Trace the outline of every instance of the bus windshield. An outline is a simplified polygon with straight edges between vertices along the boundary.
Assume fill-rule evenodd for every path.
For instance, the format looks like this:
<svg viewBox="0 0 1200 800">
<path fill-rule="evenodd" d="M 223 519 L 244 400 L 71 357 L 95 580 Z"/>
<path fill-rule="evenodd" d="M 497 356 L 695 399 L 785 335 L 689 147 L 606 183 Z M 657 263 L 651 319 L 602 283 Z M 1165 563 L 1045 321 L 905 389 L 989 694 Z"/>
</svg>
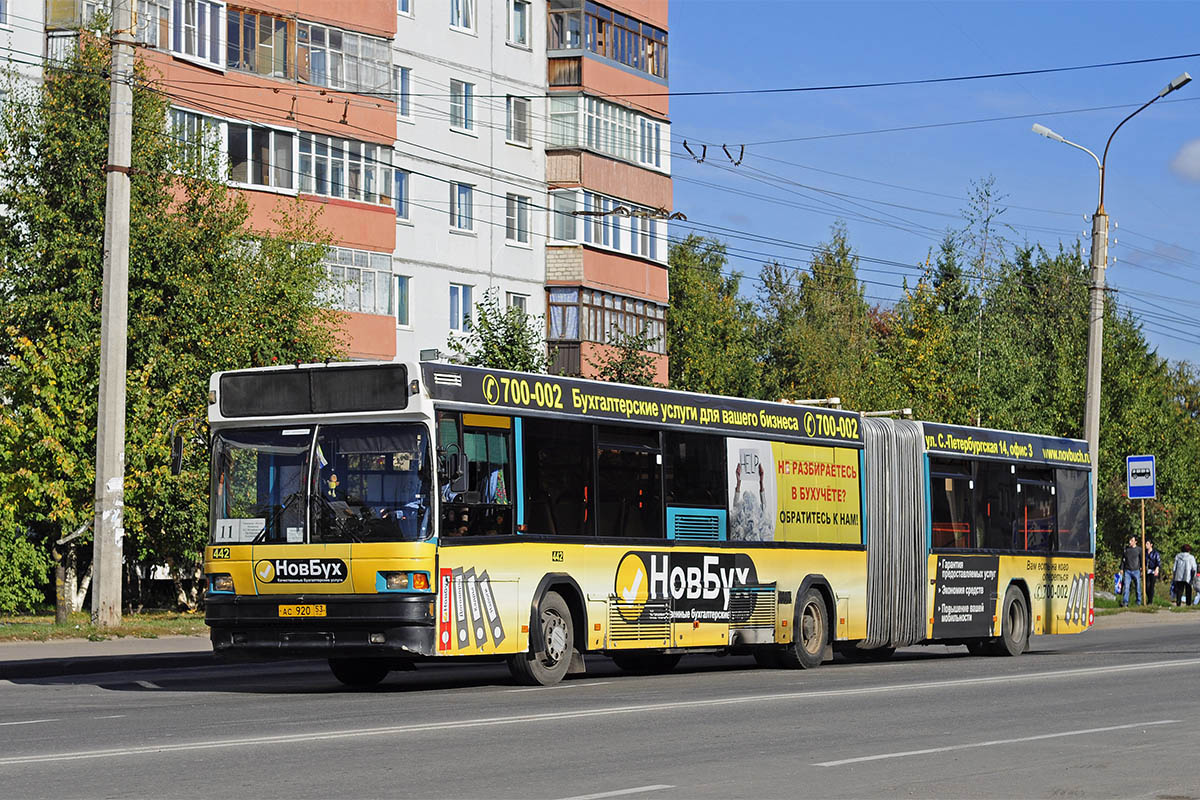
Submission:
<svg viewBox="0 0 1200 800">
<path fill-rule="evenodd" d="M 425 427 L 418 424 L 367 424 L 223 431 L 214 438 L 211 541 L 216 544 L 286 544 L 416 540 L 430 537 L 429 509 L 432 478 Z"/>
</svg>

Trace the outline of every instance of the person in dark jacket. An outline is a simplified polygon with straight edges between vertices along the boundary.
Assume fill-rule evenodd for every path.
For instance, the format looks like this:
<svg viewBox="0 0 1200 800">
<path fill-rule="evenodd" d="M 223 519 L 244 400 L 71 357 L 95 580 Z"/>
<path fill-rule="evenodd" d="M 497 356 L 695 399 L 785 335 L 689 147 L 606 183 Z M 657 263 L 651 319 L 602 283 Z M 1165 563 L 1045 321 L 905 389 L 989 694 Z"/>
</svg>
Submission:
<svg viewBox="0 0 1200 800">
<path fill-rule="evenodd" d="M 1126 607 L 1130 605 L 1130 586 L 1136 586 L 1133 593 L 1133 604 L 1140 604 L 1141 588 L 1142 548 L 1138 546 L 1137 537 L 1130 537 L 1129 544 L 1125 549 L 1122 561 L 1124 591 L 1121 606 Z"/>
<path fill-rule="evenodd" d="M 1161 555 L 1154 547 L 1152 543 L 1148 538 L 1145 543 L 1146 573 L 1146 603 L 1151 606 L 1154 601 L 1155 586 L 1158 579 L 1161 563 Z"/>
</svg>

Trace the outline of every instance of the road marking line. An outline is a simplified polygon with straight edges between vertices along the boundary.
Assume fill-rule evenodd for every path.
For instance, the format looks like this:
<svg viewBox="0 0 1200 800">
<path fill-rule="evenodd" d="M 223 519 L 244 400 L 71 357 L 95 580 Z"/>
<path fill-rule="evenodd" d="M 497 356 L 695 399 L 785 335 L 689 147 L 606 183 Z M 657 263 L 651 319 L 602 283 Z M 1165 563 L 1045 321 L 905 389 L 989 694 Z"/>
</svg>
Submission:
<svg viewBox="0 0 1200 800">
<path fill-rule="evenodd" d="M 296 744 L 376 736 L 407 736 L 416 733 L 559 721 L 608 716 L 676 711 L 751 703 L 774 703 L 884 694 L 894 694 L 898 691 L 936 690 L 942 692 L 948 687 L 1045 680 L 1051 678 L 1072 678 L 1089 675 L 1108 676 L 1125 672 L 1200 667 L 1200 659 L 1181 659 L 1169 661 L 990 677 L 857 688 L 791 692 L 645 704 L 419 724 L 225 739 L 70 752 L 33 754 L 0 758 L 0 767 L 23 764 L 56 762 L 238 747 Z"/>
<path fill-rule="evenodd" d="M 569 798 L 564 798 L 561 800 L 601 800 L 601 798 L 606 798 L 654 791 L 675 788 L 673 785 L 649 785 L 605 792 L 574 796 Z"/>
<path fill-rule="evenodd" d="M 40 719 L 20 721 L 6 722 L 0 723 L 0 726 L 12 726 L 34 724 L 61 721 L 57 718 L 52 719 Z"/>
<path fill-rule="evenodd" d="M 124 714 L 119 714 L 115 715 L 110 715 L 94 717 L 93 719 L 111 719 L 122 718 L 128 715 Z"/>
<path fill-rule="evenodd" d="M 1179 720 L 1162 720 L 1063 732 L 940 747 L 873 755 L 817 763 L 813 766 L 830 767 L 856 763 L 939 753 L 999 745 L 1011 744 L 1123 730 L 1132 728 L 1176 724 Z"/>
<path fill-rule="evenodd" d="M 135 684 L 143 688 L 148 689 L 160 690 L 163 688 L 155 683 L 151 681 L 143 680 L 136 680 Z"/>
</svg>

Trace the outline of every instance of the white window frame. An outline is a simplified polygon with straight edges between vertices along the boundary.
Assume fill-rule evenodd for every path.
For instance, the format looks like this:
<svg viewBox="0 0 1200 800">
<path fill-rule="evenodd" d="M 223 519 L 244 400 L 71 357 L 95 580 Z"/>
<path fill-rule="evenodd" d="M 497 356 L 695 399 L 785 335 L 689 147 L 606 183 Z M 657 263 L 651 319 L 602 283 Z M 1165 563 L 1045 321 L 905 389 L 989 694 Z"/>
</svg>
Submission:
<svg viewBox="0 0 1200 800">
<path fill-rule="evenodd" d="M 507 244 L 527 247 L 531 247 L 531 232 L 530 227 L 532 202 L 531 197 L 510 193 L 506 195 L 506 213 L 505 236 Z"/>
<path fill-rule="evenodd" d="M 298 132 L 294 129 L 284 129 L 247 122 L 230 120 L 223 125 L 224 154 L 228 164 L 227 181 L 232 185 L 247 189 L 295 194 L 297 189 L 297 174 Z M 246 181 L 234 179 L 230 144 L 234 135 L 234 126 L 245 129 Z M 255 166 L 254 143 L 256 132 L 265 132 L 268 138 L 267 157 L 267 183 L 258 183 L 254 181 Z M 278 139 L 282 136 L 288 136 L 287 153 L 291 163 L 283 164 L 279 158 L 280 151 Z M 286 186 L 280 180 L 280 175 L 286 176 Z"/>
<path fill-rule="evenodd" d="M 0 0 L 0 25 L 6 28 L 9 27 L 8 22 L 7 0 Z"/>
<path fill-rule="evenodd" d="M 531 119 L 530 108 L 531 102 L 529 98 L 508 95 L 506 101 L 506 143 L 526 147 L 531 147 Z"/>
<path fill-rule="evenodd" d="M 387 39 L 320 23 L 301 20 L 297 22 L 294 48 L 296 77 L 299 82 L 310 85 L 321 86 L 361 94 L 389 94 L 394 90 L 392 65 L 391 42 Z M 301 75 L 301 50 L 307 53 L 307 75 Z M 319 31 L 322 43 L 314 45 L 314 31 Z M 318 55 L 322 55 L 320 68 L 313 67 Z M 377 78 L 372 82 L 366 77 L 373 74 Z M 365 54 L 373 51 L 374 57 Z M 341 44 L 333 45 L 335 39 Z"/>
<path fill-rule="evenodd" d="M 397 115 L 400 120 L 411 124 L 414 123 L 412 108 L 411 83 L 412 77 L 412 71 L 410 67 L 395 65 L 393 69 L 393 80 L 396 96 Z"/>
<path fill-rule="evenodd" d="M 451 331 L 460 332 L 470 331 L 473 323 L 473 285 L 450 283 L 449 288 L 449 310 L 450 322 L 449 326 Z"/>
<path fill-rule="evenodd" d="M 411 298 L 412 276 L 394 274 L 393 300 L 392 304 L 398 327 L 411 328 Z"/>
<path fill-rule="evenodd" d="M 169 48 L 159 41 L 159 34 L 161 30 L 161 20 L 166 20 L 168 45 L 171 32 L 170 18 L 172 3 L 168 0 L 137 0 L 136 11 L 137 17 L 135 21 L 136 33 L 135 39 L 138 43 L 164 50 Z M 0 6 L 4 6 L 9 0 L 0 0 Z M 2 18 L 4 12 L 0 12 Z"/>
<path fill-rule="evenodd" d="M 302 193 L 376 205 L 392 206 L 392 148 L 388 146 L 301 131 L 297 137 L 296 182 L 297 190 Z M 319 175 L 322 164 L 325 168 L 325 191 L 320 190 Z M 358 180 L 356 189 L 354 183 L 356 174 Z"/>
<path fill-rule="evenodd" d="M 506 0 L 507 34 L 507 43 L 514 46 L 525 49 L 531 49 L 530 39 L 531 35 L 532 7 L 530 0 Z M 517 29 L 516 23 L 518 18 L 517 9 L 523 7 L 523 32 L 524 36 L 520 40 L 513 35 Z"/>
<path fill-rule="evenodd" d="M 392 254 L 341 247 L 330 247 L 322 262 L 333 283 L 330 290 L 334 296 L 327 298 L 327 305 L 338 310 L 382 316 L 392 316 L 395 312 L 393 300 L 394 280 L 391 269 Z M 366 274 L 370 274 L 370 308 L 363 309 L 364 300 L 368 292 L 364 291 L 368 285 Z M 386 296 L 380 298 L 381 288 Z M 352 291 L 355 298 L 350 299 Z"/>
<path fill-rule="evenodd" d="M 550 219 L 548 228 L 549 234 L 548 244 L 578 244 L 580 240 L 580 232 L 579 218 L 572 214 L 578 209 L 579 195 L 578 191 L 572 190 L 556 190 L 549 193 L 550 199 L 548 206 L 548 212 Z M 569 227 L 569 235 L 559 235 L 564 233 Z"/>
<path fill-rule="evenodd" d="M 550 220 L 548 245 L 582 245 L 644 259 L 660 264 L 667 264 L 668 221 L 663 218 L 646 216 L 655 210 L 588 190 L 566 189 L 550 191 L 549 208 Z M 621 206 L 630 212 L 630 217 L 615 213 L 570 215 L 573 210 L 610 212 Z M 559 236 L 565 228 L 571 228 L 572 237 Z"/>
<path fill-rule="evenodd" d="M 475 122 L 474 115 L 474 84 L 457 79 L 450 79 L 450 125 L 451 129 L 459 132 L 474 133 Z"/>
<path fill-rule="evenodd" d="M 222 0 L 172 0 L 170 15 L 168 51 L 175 57 L 218 71 L 224 72 L 226 45 L 226 3 Z M 207 54 L 187 53 L 188 38 L 185 26 L 188 7 L 194 8 L 191 45 L 194 51 L 199 51 L 201 38 L 206 46 Z M 201 9 L 203 9 L 204 23 L 207 28 L 202 38 L 200 23 Z M 214 29 L 217 34 L 215 43 L 212 34 Z M 215 14 L 216 24 L 212 23 Z"/>
<path fill-rule="evenodd" d="M 457 182 L 450 182 L 449 186 L 450 196 L 450 227 L 452 232 L 474 234 L 473 199 L 474 185 Z"/>
<path fill-rule="evenodd" d="M 506 292 L 506 307 L 510 308 L 515 307 L 519 308 L 523 312 L 528 313 L 528 302 L 530 295 L 512 292 Z"/>
<path fill-rule="evenodd" d="M 410 222 L 410 213 L 411 209 L 410 200 L 412 172 L 399 168 L 393 168 L 393 206 L 396 212 L 397 221 Z"/>
<path fill-rule="evenodd" d="M 475 0 L 449 0 L 450 18 L 450 29 L 474 34 L 476 22 L 476 5 Z"/>
<path fill-rule="evenodd" d="M 549 119 L 548 148 L 582 148 L 665 174 L 670 174 L 670 123 L 635 112 L 623 106 L 587 94 L 557 95 L 550 96 L 548 111 Z"/>
<path fill-rule="evenodd" d="M 397 0 L 397 14 L 400 16 L 409 17 L 409 18 L 413 17 L 413 5 L 416 0 Z"/>
</svg>

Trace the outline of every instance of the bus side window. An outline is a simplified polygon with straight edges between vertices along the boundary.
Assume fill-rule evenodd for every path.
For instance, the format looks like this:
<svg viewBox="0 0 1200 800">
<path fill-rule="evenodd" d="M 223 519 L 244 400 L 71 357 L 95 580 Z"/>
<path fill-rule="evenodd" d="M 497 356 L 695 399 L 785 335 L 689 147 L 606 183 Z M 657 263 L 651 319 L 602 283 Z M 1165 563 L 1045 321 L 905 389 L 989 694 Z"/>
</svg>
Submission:
<svg viewBox="0 0 1200 800">
<path fill-rule="evenodd" d="M 1091 550 L 1088 472 L 1083 469 L 1055 469 L 1057 520 L 1057 539 L 1054 547 L 1058 552 L 1087 553 Z"/>
<path fill-rule="evenodd" d="M 593 433 L 591 424 L 529 418 L 524 421 L 524 454 L 526 518 L 525 530 L 531 534 L 574 535 L 594 535 L 592 504 L 594 493 L 593 463 L 594 459 Z"/>
<path fill-rule="evenodd" d="M 947 459 L 930 459 L 930 487 L 932 527 L 932 548 L 977 548 L 979 544 L 972 521 L 974 496 L 971 462 Z"/>
</svg>

